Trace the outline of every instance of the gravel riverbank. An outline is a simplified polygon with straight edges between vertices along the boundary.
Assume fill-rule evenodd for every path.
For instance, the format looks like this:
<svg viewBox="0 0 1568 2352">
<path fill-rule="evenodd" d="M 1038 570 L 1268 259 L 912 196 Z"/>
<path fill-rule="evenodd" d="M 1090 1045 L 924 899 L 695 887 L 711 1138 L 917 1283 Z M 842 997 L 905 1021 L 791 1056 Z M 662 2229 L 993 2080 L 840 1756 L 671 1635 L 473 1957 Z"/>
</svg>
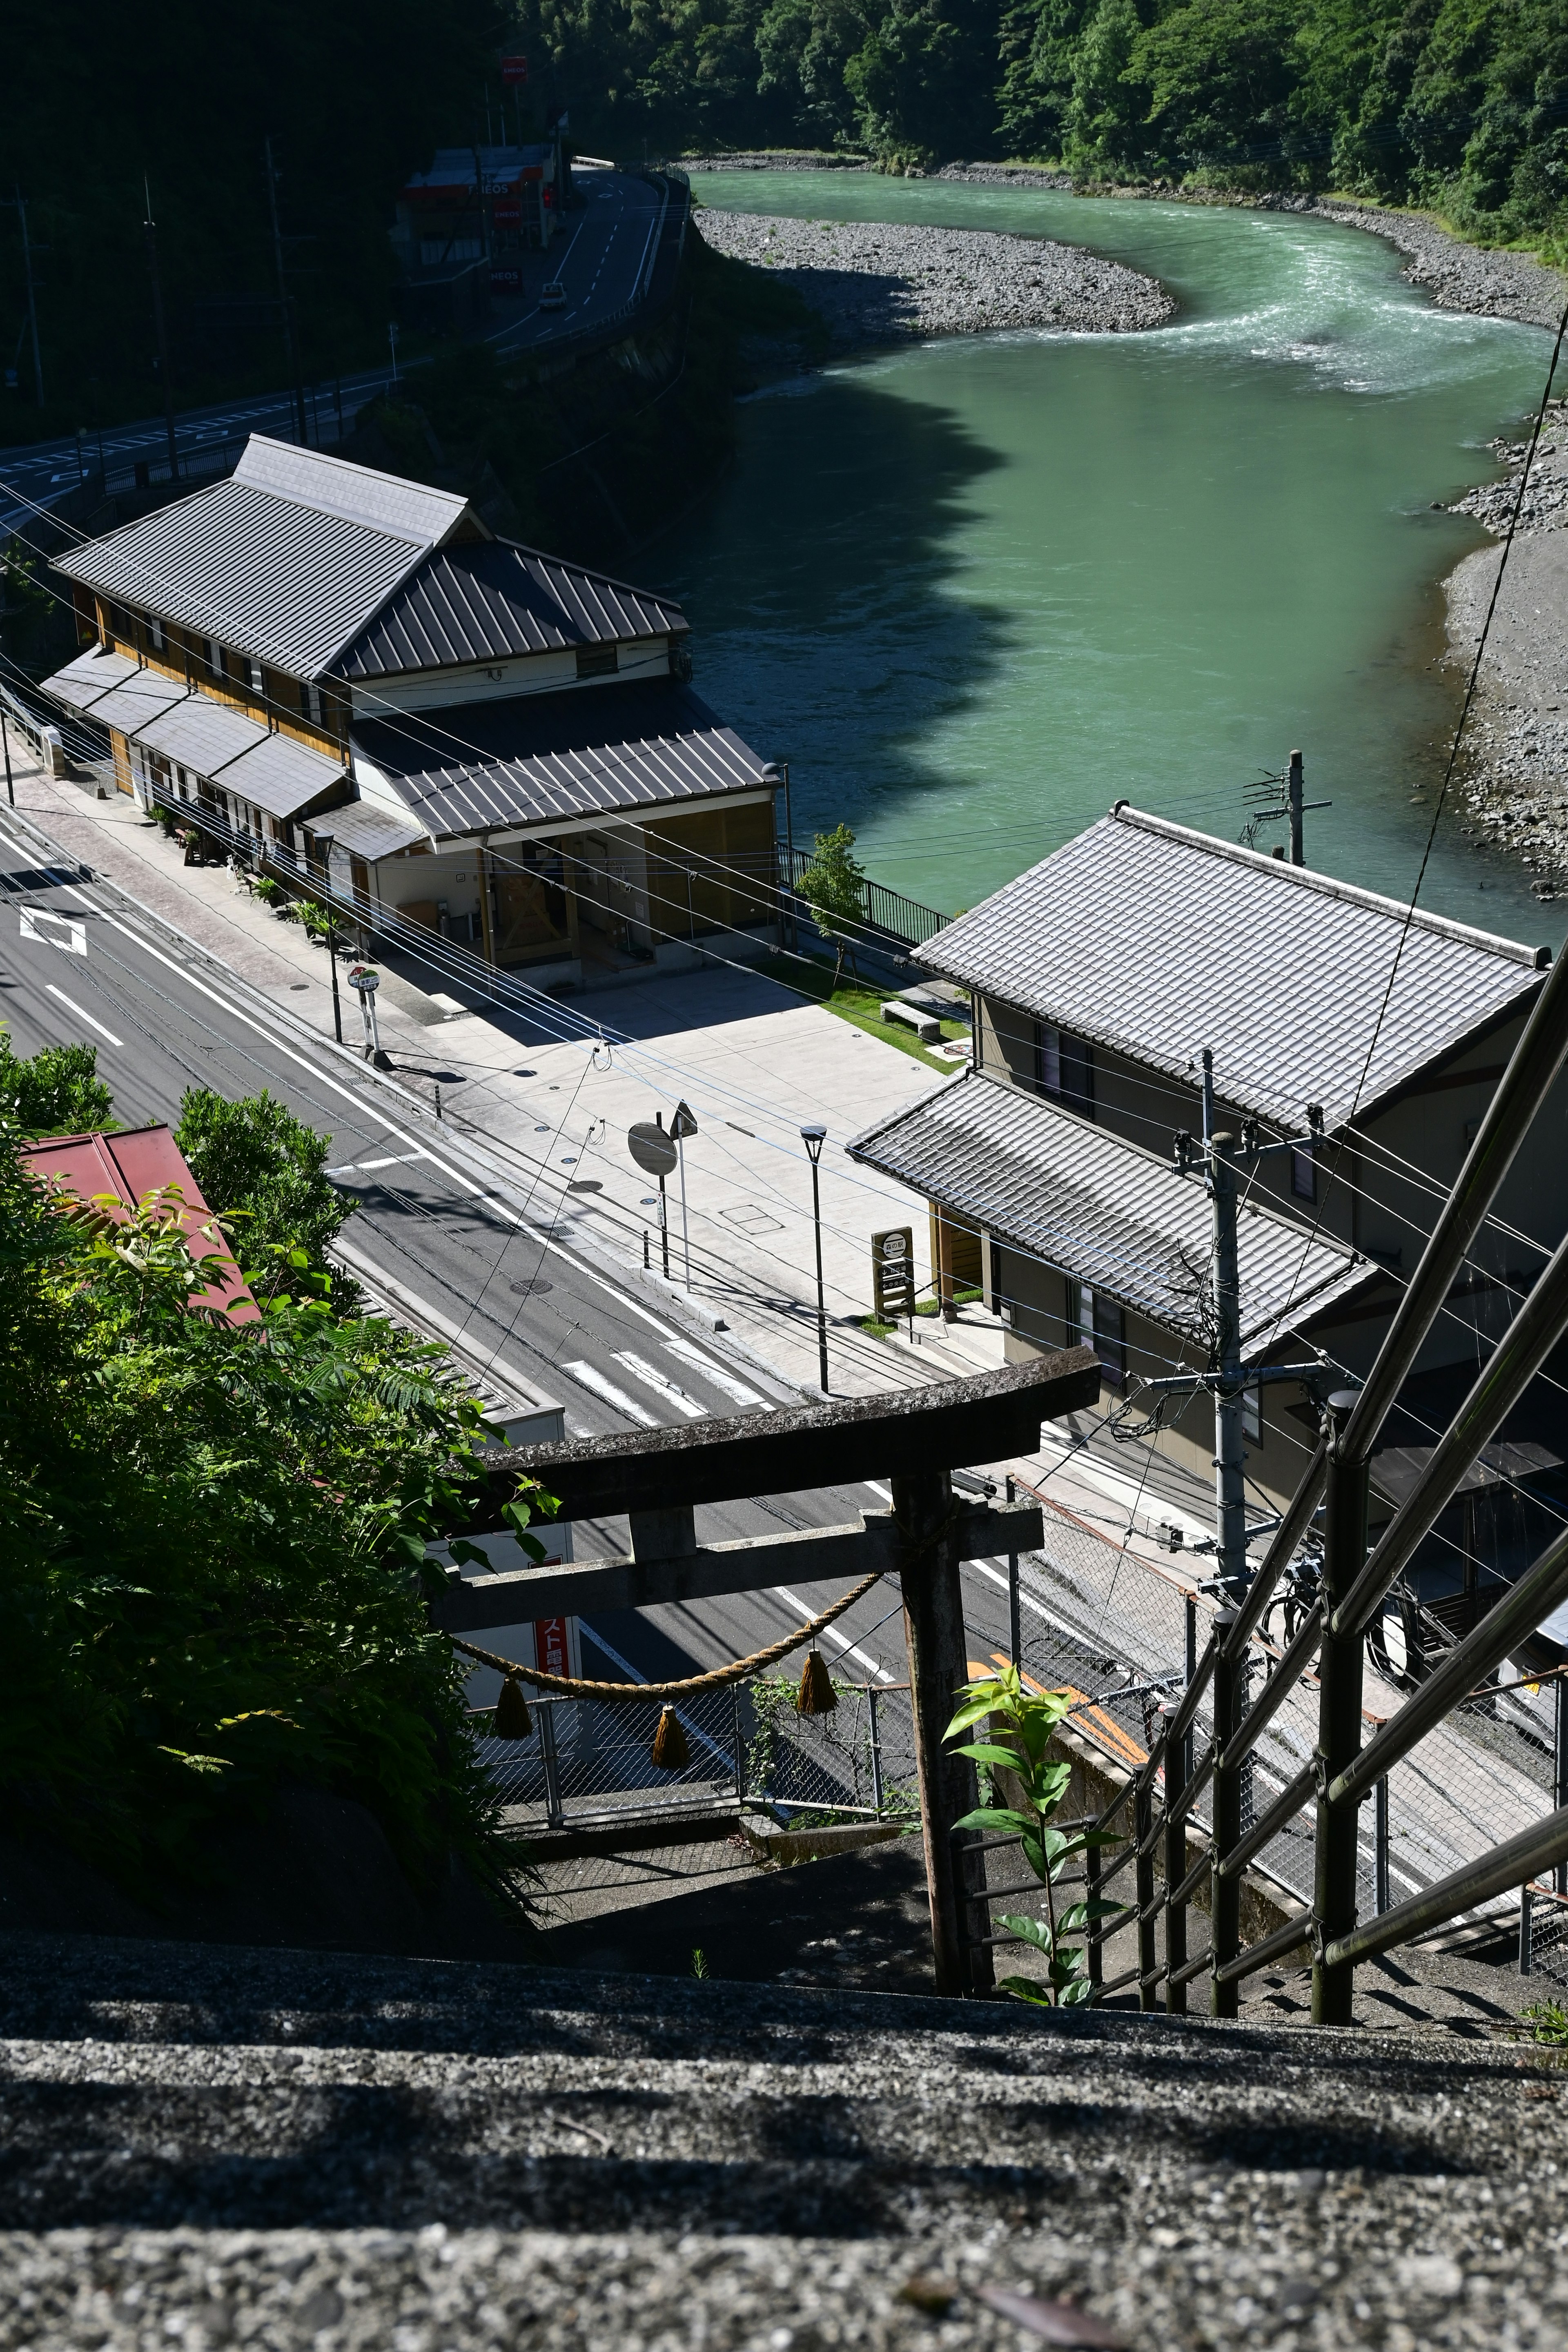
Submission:
<svg viewBox="0 0 1568 2352">
<path fill-rule="evenodd" d="M 1089 252 L 1047 240 L 976 231 L 899 224 L 799 220 L 702 209 L 696 217 L 705 243 L 732 258 L 768 268 L 794 286 L 823 318 L 836 347 L 846 349 L 932 336 L 1026 327 L 1082 332 L 1131 332 L 1159 326 L 1173 314 L 1175 303 L 1153 278 Z"/>
</svg>

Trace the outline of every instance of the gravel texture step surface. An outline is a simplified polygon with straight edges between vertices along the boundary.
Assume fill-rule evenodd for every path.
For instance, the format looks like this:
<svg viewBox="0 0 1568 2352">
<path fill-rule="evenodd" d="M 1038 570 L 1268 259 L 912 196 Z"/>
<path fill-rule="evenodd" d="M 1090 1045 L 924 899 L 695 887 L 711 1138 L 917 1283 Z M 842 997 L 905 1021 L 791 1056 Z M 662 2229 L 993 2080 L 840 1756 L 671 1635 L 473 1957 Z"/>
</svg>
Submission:
<svg viewBox="0 0 1568 2352">
<path fill-rule="evenodd" d="M 1174 314 L 1175 303 L 1156 280 L 1121 264 L 1051 241 L 984 232 L 898 224 L 795 220 L 703 209 L 695 217 L 705 242 L 729 257 L 774 269 L 819 312 L 837 344 L 846 348 L 936 335 L 1012 328 L 1053 328 L 1063 331 L 1130 332 L 1159 326 Z"/>
<path fill-rule="evenodd" d="M 1013 2007 L 170 1945 L 13 1937 L 0 1958 L 7 2111 L 0 2194 L 0 2345 L 8 2352 L 248 2345 L 349 2352 L 468 2352 L 468 2347 L 721 2347 L 768 2352 L 844 2346 L 1010 2348 L 1030 2339 L 981 2295 L 994 2287 L 1058 2307 L 1044 2341 L 1117 2341 L 1129 2347 L 1558 2347 L 1568 2328 L 1560 2168 L 1568 2166 L 1568 2109 L 1543 2053 L 1505 2042 L 1230 2027 L 1104 2014 L 1045 2018 Z"/>
</svg>

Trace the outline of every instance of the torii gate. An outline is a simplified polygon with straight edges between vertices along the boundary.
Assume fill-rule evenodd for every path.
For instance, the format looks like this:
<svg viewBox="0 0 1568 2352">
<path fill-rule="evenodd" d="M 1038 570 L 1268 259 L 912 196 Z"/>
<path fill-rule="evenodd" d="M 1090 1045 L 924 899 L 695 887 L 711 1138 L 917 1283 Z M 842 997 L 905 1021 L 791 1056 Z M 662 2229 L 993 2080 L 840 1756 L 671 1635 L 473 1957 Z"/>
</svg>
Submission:
<svg viewBox="0 0 1568 2352">
<path fill-rule="evenodd" d="M 457 1568 L 430 1609 L 435 1626 L 454 1635 L 552 1616 L 700 1600 L 796 1582 L 858 1581 L 874 1571 L 899 1575 L 901 1584 L 937 1991 L 955 1997 L 966 1988 L 960 1920 L 965 1894 L 952 1826 L 979 1801 L 973 1764 L 942 1746 L 957 1688 L 969 1679 L 959 1565 L 965 1559 L 1017 1552 L 1043 1542 L 1043 1513 L 1037 1504 L 954 1503 L 951 1471 L 1035 1452 L 1043 1424 L 1098 1403 L 1101 1371 L 1092 1349 L 1081 1347 L 990 1373 L 889 1394 L 522 1449 L 491 1457 L 490 1488 L 499 1505 L 525 1475 L 559 1497 L 562 1519 L 628 1516 L 632 1550 L 623 1557 L 464 1578 Z M 893 1507 L 830 1528 L 698 1546 L 693 1524 L 696 1506 L 872 1480 L 889 1481 Z M 990 1982 L 989 1948 L 976 1948 L 969 1982 Z"/>
</svg>

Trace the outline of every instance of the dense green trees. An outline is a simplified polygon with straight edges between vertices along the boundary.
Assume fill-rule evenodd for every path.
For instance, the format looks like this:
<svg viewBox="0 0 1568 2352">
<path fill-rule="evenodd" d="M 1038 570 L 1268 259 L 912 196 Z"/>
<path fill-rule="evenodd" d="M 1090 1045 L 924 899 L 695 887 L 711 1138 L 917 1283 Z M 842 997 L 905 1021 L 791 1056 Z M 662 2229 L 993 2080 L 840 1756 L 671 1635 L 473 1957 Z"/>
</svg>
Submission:
<svg viewBox="0 0 1568 2352">
<path fill-rule="evenodd" d="M 305 1264 L 324 1230 L 310 1153 L 273 1107 L 240 1106 L 224 1121 L 206 1100 L 186 1105 L 186 1125 L 220 1205 L 250 1208 L 276 1243 L 295 1249 L 291 1283 L 265 1286 L 262 1321 L 236 1327 L 189 1304 L 210 1276 L 153 1198 L 121 1226 L 49 1199 L 16 1160 L 17 1123 L 0 1116 L 0 1798 L 9 1825 L 66 1841 L 149 1891 L 174 1870 L 212 1870 L 246 1818 L 285 1781 L 328 1788 L 368 1803 L 416 1876 L 453 1848 L 482 1865 L 499 1851 L 449 1644 L 428 1631 L 421 1594 L 426 1538 L 466 1527 L 479 1483 L 468 1465 L 482 1423 L 437 1350 L 375 1318 L 344 1314 Z"/>
<path fill-rule="evenodd" d="M 571 91 L 574 128 L 588 148 L 710 148 L 767 142 L 865 147 L 890 163 L 1005 154 L 1065 163 L 1079 179 L 1191 180 L 1241 188 L 1331 186 L 1386 200 L 1437 205 L 1472 232 L 1500 240 L 1568 236 L 1568 0 L 519 0 L 528 36 Z"/>
</svg>

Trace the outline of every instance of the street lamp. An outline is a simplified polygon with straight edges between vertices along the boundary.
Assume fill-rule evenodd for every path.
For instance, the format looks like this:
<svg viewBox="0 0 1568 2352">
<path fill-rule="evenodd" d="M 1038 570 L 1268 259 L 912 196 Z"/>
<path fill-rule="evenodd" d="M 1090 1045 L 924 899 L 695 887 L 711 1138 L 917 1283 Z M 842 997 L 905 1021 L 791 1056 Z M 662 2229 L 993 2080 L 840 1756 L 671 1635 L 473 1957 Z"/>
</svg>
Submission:
<svg viewBox="0 0 1568 2352">
<path fill-rule="evenodd" d="M 799 1131 L 811 1164 L 817 1298 L 820 1384 L 824 1395 L 829 1391 L 818 1165 L 826 1133 L 825 1125 L 815 1123 L 802 1126 Z"/>
</svg>

